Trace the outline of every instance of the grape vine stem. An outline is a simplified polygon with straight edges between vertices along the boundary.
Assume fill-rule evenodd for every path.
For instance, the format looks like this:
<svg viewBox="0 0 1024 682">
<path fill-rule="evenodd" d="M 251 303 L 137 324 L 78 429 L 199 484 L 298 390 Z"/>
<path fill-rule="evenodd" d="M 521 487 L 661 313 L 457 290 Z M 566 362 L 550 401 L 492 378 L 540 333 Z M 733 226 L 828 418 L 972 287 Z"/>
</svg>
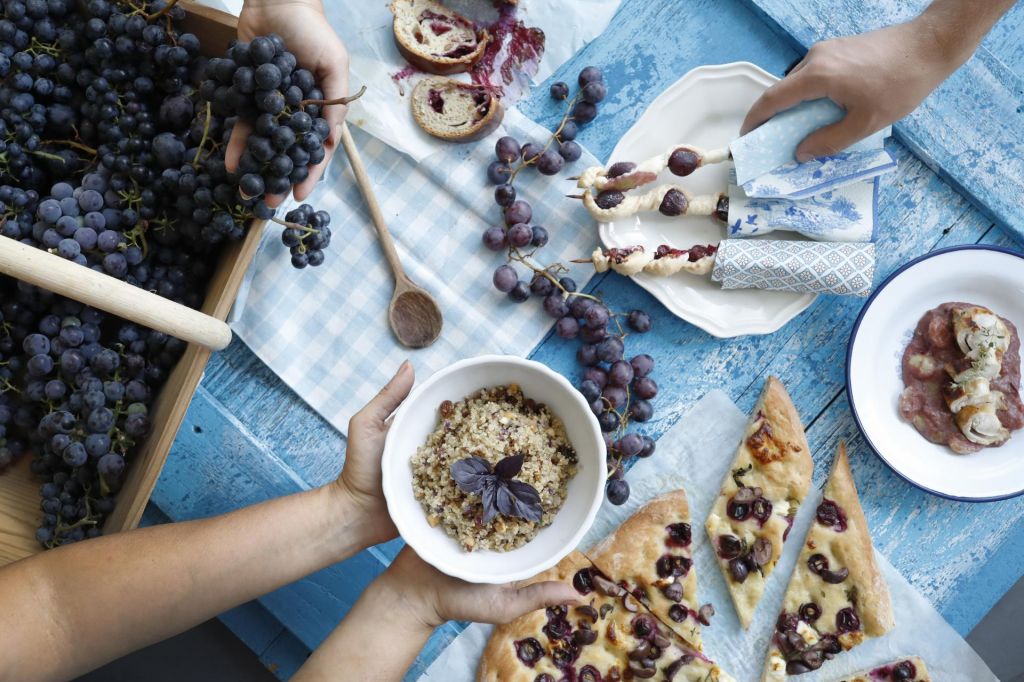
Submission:
<svg viewBox="0 0 1024 682">
<path fill-rule="evenodd" d="M 169 13 L 177 4 L 179 0 L 171 0 L 158 11 L 152 14 L 147 14 L 146 17 L 147 22 L 151 22 Z"/>
<path fill-rule="evenodd" d="M 364 84 L 357 93 L 353 95 L 330 100 L 320 99 L 309 99 L 300 101 L 300 107 L 311 105 L 323 106 L 336 105 L 346 105 L 361 98 L 367 89 Z"/>
</svg>

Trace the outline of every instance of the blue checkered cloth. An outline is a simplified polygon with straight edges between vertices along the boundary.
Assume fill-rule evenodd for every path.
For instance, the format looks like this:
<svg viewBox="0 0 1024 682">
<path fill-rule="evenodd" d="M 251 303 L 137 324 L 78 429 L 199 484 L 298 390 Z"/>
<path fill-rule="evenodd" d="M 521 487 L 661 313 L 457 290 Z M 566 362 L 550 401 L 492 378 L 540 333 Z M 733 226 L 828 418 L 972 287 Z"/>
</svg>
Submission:
<svg viewBox="0 0 1024 682">
<path fill-rule="evenodd" d="M 543 311 L 537 299 L 517 306 L 491 286 L 492 271 L 505 260 L 504 254 L 489 251 L 480 243 L 483 230 L 502 219 L 485 168 L 494 158 L 494 141 L 503 133 L 522 141 L 543 142 L 550 133 L 515 110 L 508 110 L 502 130 L 475 144 L 452 144 L 417 165 L 412 159 L 353 127 L 353 134 L 408 276 L 438 299 L 445 321 L 441 336 L 430 348 L 412 351 L 398 344 L 390 330 L 386 314 L 394 283 L 343 150 L 339 149 L 326 177 L 309 202 L 331 214 L 332 241 L 323 266 L 294 271 L 277 225 L 270 225 L 232 317 L 232 328 L 277 375 L 343 434 L 349 419 L 378 391 L 405 358 L 411 359 L 421 379 L 459 359 L 486 353 L 526 355 L 543 337 L 553 322 Z M 536 255 L 545 264 L 588 256 L 598 242 L 594 223 L 580 203 L 564 197 L 571 185 L 564 176 L 597 162 L 587 153 L 559 176 L 545 177 L 531 170 L 518 175 L 515 183 L 520 196 L 534 206 L 534 223 L 547 226 L 552 240 Z M 574 266 L 570 272 L 581 288 L 593 271 L 589 265 Z"/>
</svg>

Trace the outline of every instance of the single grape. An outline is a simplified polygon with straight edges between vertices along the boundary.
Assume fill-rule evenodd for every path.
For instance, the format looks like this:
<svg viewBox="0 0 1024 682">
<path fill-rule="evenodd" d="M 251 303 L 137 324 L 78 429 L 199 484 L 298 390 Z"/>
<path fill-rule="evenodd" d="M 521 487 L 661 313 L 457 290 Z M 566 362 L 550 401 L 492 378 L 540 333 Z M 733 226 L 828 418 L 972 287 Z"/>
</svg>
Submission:
<svg viewBox="0 0 1024 682">
<path fill-rule="evenodd" d="M 578 134 L 578 126 L 574 120 L 566 120 L 558 136 L 559 141 L 574 141 Z"/>
<path fill-rule="evenodd" d="M 556 291 L 547 295 L 544 300 L 544 308 L 548 315 L 557 319 L 563 318 L 573 320 L 574 324 L 573 338 L 578 333 L 579 327 L 574 318 L 568 317 L 568 306 L 565 301 L 560 292 Z M 573 337 L 563 337 L 567 339 Z"/>
<path fill-rule="evenodd" d="M 609 384 L 602 391 L 602 397 L 604 397 L 612 407 L 618 409 L 624 407 L 627 401 L 627 394 L 624 388 L 622 387 Z"/>
<path fill-rule="evenodd" d="M 495 271 L 492 280 L 495 288 L 504 293 L 508 293 L 512 291 L 520 281 L 515 271 L 510 265 L 505 264 L 498 267 Z"/>
<path fill-rule="evenodd" d="M 510 163 L 519 157 L 521 152 L 521 148 L 517 140 L 509 136 L 503 136 L 496 141 L 495 148 L 495 153 L 498 160 L 506 163 Z"/>
<path fill-rule="evenodd" d="M 511 226 L 518 223 L 529 224 L 532 217 L 532 208 L 529 203 L 522 200 L 516 200 L 509 206 L 504 209 L 504 216 L 506 225 Z"/>
<path fill-rule="evenodd" d="M 536 225 L 532 227 L 532 236 L 531 245 L 535 247 L 542 247 L 548 243 L 549 239 L 549 235 L 547 229 L 542 226 Z"/>
<path fill-rule="evenodd" d="M 572 278 L 568 277 L 564 277 L 559 280 L 560 284 L 565 291 L 571 293 L 577 291 L 577 284 Z"/>
<path fill-rule="evenodd" d="M 617 337 L 609 337 L 600 342 L 597 347 L 598 357 L 603 362 L 613 363 L 621 359 L 623 353 L 624 345 L 621 339 Z"/>
<path fill-rule="evenodd" d="M 536 163 L 537 169 L 541 174 L 549 176 L 557 174 L 562 168 L 564 164 L 564 159 L 559 153 L 550 149 L 541 154 Z"/>
<path fill-rule="evenodd" d="M 701 158 L 696 152 L 686 148 L 678 148 L 671 153 L 668 162 L 669 171 L 678 176 L 687 176 L 694 172 L 700 166 Z"/>
<path fill-rule="evenodd" d="M 651 419 L 653 415 L 653 406 L 646 400 L 641 399 L 632 402 L 629 411 L 630 416 L 635 420 L 639 422 L 645 422 Z"/>
<path fill-rule="evenodd" d="M 488 179 L 492 184 L 499 185 L 507 183 L 511 175 L 511 168 L 505 163 L 498 161 L 494 161 L 488 165 L 487 172 Z"/>
<path fill-rule="evenodd" d="M 627 320 L 630 327 L 635 331 L 639 333 L 647 333 L 651 328 L 651 321 L 650 317 L 646 312 L 639 310 L 632 310 L 628 315 Z"/>
<path fill-rule="evenodd" d="M 634 371 L 634 375 L 639 378 L 645 377 L 654 369 L 654 360 L 649 354 L 640 354 L 633 357 L 630 361 Z"/>
<path fill-rule="evenodd" d="M 580 391 L 589 404 L 600 398 L 601 394 L 601 387 L 591 380 L 585 378 L 580 385 Z"/>
<path fill-rule="evenodd" d="M 644 446 L 644 441 L 640 434 L 634 432 L 630 432 L 622 437 L 617 443 L 617 450 L 627 457 L 632 457 L 638 455 L 642 450 Z"/>
<path fill-rule="evenodd" d="M 507 238 L 510 244 L 516 247 L 524 247 L 530 244 L 533 237 L 533 232 L 529 225 L 522 223 L 516 223 L 509 228 Z"/>
<path fill-rule="evenodd" d="M 598 327 L 584 326 L 581 330 L 581 339 L 586 343 L 591 343 L 595 344 L 605 339 L 608 335 L 608 331 L 606 327 Z"/>
<path fill-rule="evenodd" d="M 573 339 L 578 335 L 579 327 L 577 320 L 571 317 L 563 317 L 558 320 L 555 327 L 557 335 L 564 339 Z"/>
<path fill-rule="evenodd" d="M 605 369 L 599 366 L 589 367 L 584 371 L 583 379 L 592 381 L 603 389 L 608 383 L 608 375 Z"/>
<path fill-rule="evenodd" d="M 558 100 L 564 100 L 568 98 L 569 94 L 569 87 L 565 82 L 559 81 L 551 84 L 549 91 L 552 98 Z"/>
<path fill-rule="evenodd" d="M 508 296 L 513 302 L 520 303 L 524 302 L 530 298 L 530 290 L 528 286 L 524 281 L 518 281 L 509 293 L 508 291 Z"/>
<path fill-rule="evenodd" d="M 579 101 L 574 106 L 572 112 L 573 120 L 580 124 L 585 124 L 591 122 L 596 118 L 598 111 L 595 104 L 585 101 Z"/>
<path fill-rule="evenodd" d="M 554 285 L 546 276 L 539 274 L 535 274 L 530 284 L 530 290 L 532 295 L 540 297 L 548 297 L 554 289 Z M 561 315 L 556 315 L 552 317 L 561 317 Z M 545 299 L 545 307 L 548 305 Z"/>
<path fill-rule="evenodd" d="M 599 398 L 589 404 L 592 413 L 599 418 L 606 410 L 606 406 L 603 401 Z M 610 447 L 607 436 L 609 434 L 603 434 L 605 437 L 606 447 Z"/>
<path fill-rule="evenodd" d="M 603 411 L 598 417 L 599 426 L 603 432 L 610 432 L 617 428 L 619 424 L 619 417 L 615 412 L 609 411 Z"/>
<path fill-rule="evenodd" d="M 495 188 L 494 195 L 494 199 L 496 204 L 503 207 L 508 207 L 516 200 L 516 191 L 513 185 L 505 184 L 500 184 Z"/>
<path fill-rule="evenodd" d="M 634 392 L 637 397 L 647 400 L 652 399 L 657 396 L 658 390 L 656 382 L 652 379 L 648 377 L 643 377 L 636 380 L 634 388 Z"/>
<path fill-rule="evenodd" d="M 600 68 L 593 66 L 586 66 L 581 71 L 578 77 L 578 82 L 581 87 L 585 87 L 588 83 L 595 82 L 603 82 L 603 74 Z"/>
<path fill-rule="evenodd" d="M 620 360 L 613 363 L 609 371 L 609 380 L 612 384 L 621 387 L 627 387 L 633 379 L 634 373 L 631 364 L 623 360 Z M 646 381 L 650 381 L 648 378 Z"/>
<path fill-rule="evenodd" d="M 505 230 L 498 226 L 492 226 L 487 228 L 483 234 L 483 242 L 486 247 L 493 251 L 500 251 L 507 248 L 508 243 L 506 237 Z"/>
<path fill-rule="evenodd" d="M 585 366 L 589 366 L 594 365 L 598 362 L 596 346 L 592 344 L 584 344 L 577 350 L 576 357 L 578 363 Z"/>
<path fill-rule="evenodd" d="M 582 317 L 584 318 L 585 322 L 588 327 L 598 328 L 605 327 L 608 323 L 610 319 L 609 309 L 604 304 L 598 303 L 594 303 L 585 310 Z"/>
<path fill-rule="evenodd" d="M 580 296 L 575 296 L 570 305 L 571 314 L 578 319 L 584 318 L 587 310 L 595 305 L 596 303 L 593 299 Z"/>
<path fill-rule="evenodd" d="M 644 445 L 640 453 L 638 453 L 638 457 L 645 458 L 651 456 L 655 451 L 656 447 L 656 443 L 651 437 L 644 435 L 643 437 Z"/>
<path fill-rule="evenodd" d="M 609 501 L 614 505 L 618 506 L 624 504 L 628 499 L 630 495 L 630 488 L 628 482 L 623 479 L 613 479 L 606 484 L 606 494 Z"/>
<path fill-rule="evenodd" d="M 600 81 L 591 81 L 582 87 L 581 94 L 583 100 L 593 104 L 597 104 L 605 98 L 607 91 L 605 84 Z"/>
<path fill-rule="evenodd" d="M 559 144 L 558 153 L 565 162 L 573 162 L 579 159 L 582 154 L 582 149 L 575 141 L 564 141 Z"/>
<path fill-rule="evenodd" d="M 544 149 L 539 145 L 531 142 L 524 145 L 521 151 L 522 159 L 528 163 L 534 163 L 542 153 Z"/>
</svg>

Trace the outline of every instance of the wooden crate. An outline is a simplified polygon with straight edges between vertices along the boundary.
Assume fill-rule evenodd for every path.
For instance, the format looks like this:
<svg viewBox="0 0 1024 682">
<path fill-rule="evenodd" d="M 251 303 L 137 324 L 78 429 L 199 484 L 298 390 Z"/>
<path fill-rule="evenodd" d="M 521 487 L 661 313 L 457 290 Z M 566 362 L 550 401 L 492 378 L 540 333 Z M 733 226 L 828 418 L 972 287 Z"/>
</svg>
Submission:
<svg viewBox="0 0 1024 682">
<path fill-rule="evenodd" d="M 210 356 L 209 349 L 190 343 L 151 408 L 152 432 L 145 442 L 129 460 L 125 483 L 118 495 L 116 508 L 105 523 L 103 530 L 108 534 L 137 527 Z M 42 551 L 34 536 L 41 517 L 39 489 L 42 482 L 29 471 L 30 455 L 25 455 L 11 468 L 0 475 L 0 566 Z M 221 320 L 226 318 L 236 297 L 244 275 L 255 255 L 266 221 L 254 221 L 242 242 L 228 245 L 223 251 L 219 265 L 210 283 L 202 311 Z M 183 28 L 197 35 L 206 54 L 212 56 L 223 54 L 229 42 L 236 37 L 237 19 L 232 15 L 202 6 L 183 2 L 188 15 Z"/>
</svg>

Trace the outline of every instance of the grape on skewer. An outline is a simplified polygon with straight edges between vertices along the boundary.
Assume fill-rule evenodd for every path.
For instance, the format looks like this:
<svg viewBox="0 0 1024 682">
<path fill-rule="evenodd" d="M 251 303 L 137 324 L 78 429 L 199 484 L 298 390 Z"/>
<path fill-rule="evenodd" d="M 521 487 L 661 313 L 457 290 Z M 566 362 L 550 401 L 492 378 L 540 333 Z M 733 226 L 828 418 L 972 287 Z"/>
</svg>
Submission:
<svg viewBox="0 0 1024 682">
<path fill-rule="evenodd" d="M 589 259 L 579 259 L 572 262 L 591 262 L 599 274 L 610 270 L 625 276 L 631 276 L 641 272 L 657 276 L 670 276 L 680 272 L 686 272 L 698 275 L 707 275 L 713 269 L 717 245 L 698 245 L 685 249 L 676 249 L 664 244 L 659 246 L 652 252 L 641 245 L 606 249 L 596 248 Z"/>
<path fill-rule="evenodd" d="M 616 162 L 607 167 L 597 166 L 588 168 L 575 178 L 579 188 L 601 191 L 608 190 L 628 190 L 655 181 L 660 172 L 667 169 L 675 175 L 683 177 L 690 175 L 699 168 L 711 164 L 724 162 L 732 157 L 728 147 L 711 150 L 705 150 L 698 146 L 686 144 L 674 146 L 665 152 L 639 163 L 627 162 Z"/>
<path fill-rule="evenodd" d="M 642 194 L 630 195 L 618 190 L 605 190 L 595 194 L 591 190 L 578 195 L 568 195 L 572 198 L 581 199 L 588 211 L 596 220 L 604 222 L 627 218 L 640 212 L 657 211 L 664 215 L 671 217 L 686 215 L 705 215 L 712 216 L 724 223 L 728 218 L 728 196 L 724 193 L 705 195 L 693 195 L 680 185 L 666 184 L 652 189 Z"/>
</svg>

